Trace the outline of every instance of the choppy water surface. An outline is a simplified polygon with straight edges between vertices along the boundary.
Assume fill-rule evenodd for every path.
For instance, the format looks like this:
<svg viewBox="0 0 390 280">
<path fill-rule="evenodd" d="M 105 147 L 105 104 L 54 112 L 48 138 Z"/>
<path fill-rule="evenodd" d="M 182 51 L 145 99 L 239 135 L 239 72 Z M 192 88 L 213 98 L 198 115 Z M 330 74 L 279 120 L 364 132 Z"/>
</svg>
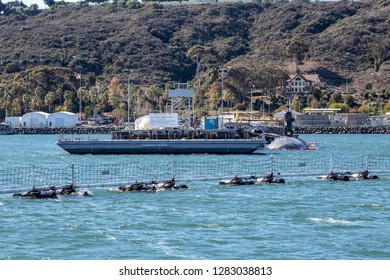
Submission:
<svg viewBox="0 0 390 280">
<path fill-rule="evenodd" d="M 34 200 L 13 198 L 10 194 L 0 195 L 0 259 L 205 259 L 390 259 L 390 175 L 380 174 L 380 180 L 340 182 L 319 181 L 310 176 L 288 177 L 285 185 L 220 186 L 217 181 L 189 182 L 191 188 L 186 190 L 151 193 L 119 193 L 113 188 L 92 188 L 93 197 L 68 196 L 55 200 Z M 214 155 L 169 155 L 149 156 L 141 155 L 91 156 L 69 155 L 54 144 L 57 136 L 47 135 L 14 135 L 0 137 L 0 169 L 32 165 L 49 166 L 65 164 L 124 163 L 133 161 L 152 162 L 158 165 L 177 160 L 202 162 L 210 160 L 233 161 L 238 158 L 256 161 L 264 160 L 268 155 L 239 156 L 235 155 L 218 156 Z M 390 154 L 390 135 L 302 135 L 303 140 L 318 142 L 319 151 L 276 152 L 274 157 L 303 156 L 314 156 L 341 155 Z"/>
</svg>

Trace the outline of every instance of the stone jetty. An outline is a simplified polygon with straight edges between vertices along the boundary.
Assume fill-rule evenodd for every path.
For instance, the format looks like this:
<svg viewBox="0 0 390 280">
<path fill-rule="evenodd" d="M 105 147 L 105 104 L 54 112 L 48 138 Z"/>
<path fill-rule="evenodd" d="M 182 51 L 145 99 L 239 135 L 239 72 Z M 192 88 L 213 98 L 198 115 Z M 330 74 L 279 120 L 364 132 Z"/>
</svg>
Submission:
<svg viewBox="0 0 390 280">
<path fill-rule="evenodd" d="M 310 126 L 304 127 L 295 127 L 295 133 L 300 134 L 390 134 L 390 126 Z"/>
<path fill-rule="evenodd" d="M 59 134 L 57 135 L 64 134 L 109 134 L 115 131 L 120 131 L 124 129 L 124 127 L 109 126 L 87 127 L 82 126 L 78 127 L 14 127 L 14 134 Z"/>
<path fill-rule="evenodd" d="M 82 134 L 111 134 L 111 132 L 115 132 L 120 131 L 124 129 L 124 127 L 110 126 L 87 127 L 81 126 L 83 127 L 32 127 L 34 128 L 26 127 L 14 127 L 14 134 Z M 298 134 L 390 134 L 390 126 L 307 126 L 301 127 L 295 127 L 295 133 Z"/>
</svg>

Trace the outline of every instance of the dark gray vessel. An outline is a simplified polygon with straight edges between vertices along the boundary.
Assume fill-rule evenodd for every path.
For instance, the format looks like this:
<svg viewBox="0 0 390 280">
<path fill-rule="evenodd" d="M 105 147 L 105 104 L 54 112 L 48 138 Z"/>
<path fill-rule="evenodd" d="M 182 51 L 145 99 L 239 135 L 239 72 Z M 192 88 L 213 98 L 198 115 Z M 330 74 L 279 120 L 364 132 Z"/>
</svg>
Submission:
<svg viewBox="0 0 390 280">
<path fill-rule="evenodd" d="M 265 141 L 263 136 L 249 131 L 233 130 L 229 129 L 221 130 L 189 130 L 174 129 L 172 130 L 130 130 L 112 133 L 110 140 L 100 140 L 96 139 L 90 140 L 82 140 L 78 138 L 67 138 L 62 136 L 56 143 L 63 149 L 72 154 L 189 154 L 198 153 L 221 154 L 250 154 L 257 150 L 265 146 Z"/>
<path fill-rule="evenodd" d="M 1 123 L 0 124 L 0 135 L 9 135 L 13 134 L 13 129 L 11 125 L 7 123 L 3 122 Z"/>
</svg>

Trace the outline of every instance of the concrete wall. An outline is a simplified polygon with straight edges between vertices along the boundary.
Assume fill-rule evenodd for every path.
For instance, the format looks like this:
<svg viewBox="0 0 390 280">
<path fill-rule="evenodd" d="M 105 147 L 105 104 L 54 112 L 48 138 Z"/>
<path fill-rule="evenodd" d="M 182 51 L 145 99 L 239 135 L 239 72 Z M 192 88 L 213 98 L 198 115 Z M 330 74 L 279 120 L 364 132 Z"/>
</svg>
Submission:
<svg viewBox="0 0 390 280">
<path fill-rule="evenodd" d="M 366 114 L 346 114 L 346 119 L 345 124 L 348 125 L 363 125 L 363 124 L 367 123 L 368 119 L 368 115 Z"/>
<path fill-rule="evenodd" d="M 295 125 L 298 126 L 321 126 L 330 125 L 329 115 L 297 115 L 295 121 Z"/>
</svg>

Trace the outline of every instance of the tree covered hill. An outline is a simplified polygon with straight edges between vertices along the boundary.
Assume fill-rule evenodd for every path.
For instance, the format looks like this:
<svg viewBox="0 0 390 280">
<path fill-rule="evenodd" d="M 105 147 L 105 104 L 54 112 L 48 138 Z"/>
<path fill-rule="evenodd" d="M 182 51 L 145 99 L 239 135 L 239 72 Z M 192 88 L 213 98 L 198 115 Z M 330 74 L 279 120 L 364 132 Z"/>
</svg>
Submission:
<svg viewBox="0 0 390 280">
<path fill-rule="evenodd" d="M 389 89 L 389 68 L 387 60 L 389 53 L 390 23 L 389 18 L 390 6 L 387 0 L 322 2 L 296 1 L 259 1 L 255 3 L 220 3 L 196 5 L 163 5 L 153 2 L 143 4 L 129 0 L 90 6 L 86 3 L 72 3 L 57 5 L 41 11 L 27 7 L 0 14 L 0 89 L 13 99 L 20 97 L 19 107 L 23 107 L 22 95 L 32 95 L 38 91 L 43 104 L 39 107 L 49 106 L 43 100 L 49 91 L 62 95 L 67 91 L 73 93 L 73 106 L 77 109 L 79 80 L 75 78 L 75 73 L 81 73 L 83 85 L 86 90 L 100 83 L 108 95 L 116 91 L 125 91 L 125 84 L 129 75 L 133 86 L 163 88 L 166 83 L 193 81 L 201 97 L 213 102 L 219 87 L 218 70 L 223 67 L 232 69 L 231 81 L 227 80 L 227 89 L 236 103 L 246 104 L 248 88 L 252 85 L 259 89 L 271 92 L 282 83 L 294 59 L 300 70 L 321 74 L 330 85 L 338 86 L 348 81 L 350 86 L 365 87 L 368 82 L 363 78 L 374 71 L 378 88 Z M 156 99 L 156 88 L 140 94 L 155 107 L 161 100 Z M 60 105 L 61 97 L 57 96 L 53 104 Z M 105 101 L 115 103 L 109 95 Z M 278 80 L 267 83 L 272 77 Z"/>
</svg>

